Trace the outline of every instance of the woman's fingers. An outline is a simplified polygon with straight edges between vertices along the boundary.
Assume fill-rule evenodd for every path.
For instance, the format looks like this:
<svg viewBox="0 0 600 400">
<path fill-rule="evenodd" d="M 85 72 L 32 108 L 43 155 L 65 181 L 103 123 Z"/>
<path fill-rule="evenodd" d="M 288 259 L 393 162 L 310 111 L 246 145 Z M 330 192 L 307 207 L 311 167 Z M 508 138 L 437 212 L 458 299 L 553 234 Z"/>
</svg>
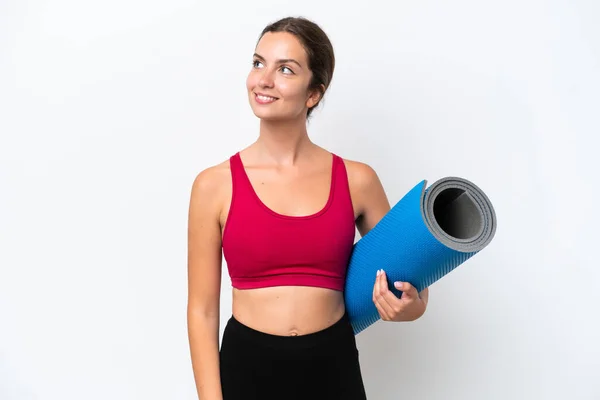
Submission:
<svg viewBox="0 0 600 400">
<path fill-rule="evenodd" d="M 373 296 L 373 300 L 383 320 L 392 320 L 397 312 L 395 311 L 393 306 L 389 302 L 387 298 L 390 294 L 392 296 L 397 300 L 398 300 L 389 290 L 387 284 L 387 280 L 385 274 L 382 270 L 378 270 L 374 287 Z"/>
</svg>

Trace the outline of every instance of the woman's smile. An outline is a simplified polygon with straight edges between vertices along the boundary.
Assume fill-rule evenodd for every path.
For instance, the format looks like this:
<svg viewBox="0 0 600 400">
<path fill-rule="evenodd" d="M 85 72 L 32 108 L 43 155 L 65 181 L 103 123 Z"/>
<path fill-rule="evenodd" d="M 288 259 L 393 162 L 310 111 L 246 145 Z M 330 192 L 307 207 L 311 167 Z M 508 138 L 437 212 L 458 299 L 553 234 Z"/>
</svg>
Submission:
<svg viewBox="0 0 600 400">
<path fill-rule="evenodd" d="M 257 93 L 255 93 L 255 97 L 256 101 L 260 104 L 268 104 L 272 103 L 277 100 L 277 98 L 261 94 Z"/>
</svg>

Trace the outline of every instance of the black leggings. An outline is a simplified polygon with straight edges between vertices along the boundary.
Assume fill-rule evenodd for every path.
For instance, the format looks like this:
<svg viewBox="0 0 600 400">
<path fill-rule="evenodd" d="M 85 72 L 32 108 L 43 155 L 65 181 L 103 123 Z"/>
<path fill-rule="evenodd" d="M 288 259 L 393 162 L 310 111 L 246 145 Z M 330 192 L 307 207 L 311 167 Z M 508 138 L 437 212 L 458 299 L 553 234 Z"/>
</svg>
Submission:
<svg viewBox="0 0 600 400">
<path fill-rule="evenodd" d="M 220 352 L 220 367 L 222 391 L 225 400 L 275 400 L 290 400 L 294 399 L 311 400 L 334 400 L 338 399 L 351 400 L 365 400 L 366 396 L 359 363 L 359 357 L 354 335 L 347 314 L 334 324 L 323 330 L 311 334 L 296 336 L 281 336 L 264 333 L 253 329 L 239 322 L 232 316 L 225 327 Z"/>
</svg>

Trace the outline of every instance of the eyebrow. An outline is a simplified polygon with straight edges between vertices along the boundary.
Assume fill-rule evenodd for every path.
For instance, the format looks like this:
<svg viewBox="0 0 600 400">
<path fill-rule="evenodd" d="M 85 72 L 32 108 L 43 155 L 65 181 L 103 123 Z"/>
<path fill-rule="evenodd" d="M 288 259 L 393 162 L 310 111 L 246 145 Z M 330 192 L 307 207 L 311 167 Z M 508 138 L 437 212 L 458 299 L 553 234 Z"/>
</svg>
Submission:
<svg viewBox="0 0 600 400">
<path fill-rule="evenodd" d="M 293 59 L 280 59 L 275 61 L 278 64 L 290 63 L 294 63 L 298 65 L 298 67 L 302 68 L 302 67 L 299 62 Z M 256 53 L 254 53 L 254 57 L 259 59 L 263 61 L 265 61 L 265 58 Z"/>
</svg>

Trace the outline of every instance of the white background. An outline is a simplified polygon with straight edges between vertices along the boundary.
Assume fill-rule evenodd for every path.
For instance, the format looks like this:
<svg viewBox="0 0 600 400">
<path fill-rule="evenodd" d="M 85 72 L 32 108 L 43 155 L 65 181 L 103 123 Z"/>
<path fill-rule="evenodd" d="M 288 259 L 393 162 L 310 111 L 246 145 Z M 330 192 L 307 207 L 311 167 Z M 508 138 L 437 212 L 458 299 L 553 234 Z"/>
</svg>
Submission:
<svg viewBox="0 0 600 400">
<path fill-rule="evenodd" d="M 186 328 L 186 231 L 190 186 L 198 171 L 224 160 L 256 139 L 259 125 L 246 100 L 245 83 L 257 37 L 266 24 L 287 15 L 308 17 L 323 26 L 335 46 L 337 63 L 332 86 L 308 127 L 312 140 L 346 158 L 363 161 L 375 167 L 393 204 L 423 178 L 432 183 L 443 176 L 461 176 L 479 185 L 494 203 L 499 227 L 490 246 L 432 286 L 427 314 L 413 323 L 377 323 L 357 336 L 369 399 L 488 400 L 545 399 L 600 399 L 600 276 L 597 259 L 598 144 L 600 100 L 600 4 L 596 1 L 536 1 L 532 0 L 381 2 L 270 1 L 209 3 L 187 0 L 28 1 L 2 0 L 0 12 L 0 400 L 148 400 L 195 399 Z M 230 316 L 230 280 L 224 267 L 222 323 Z"/>
</svg>

